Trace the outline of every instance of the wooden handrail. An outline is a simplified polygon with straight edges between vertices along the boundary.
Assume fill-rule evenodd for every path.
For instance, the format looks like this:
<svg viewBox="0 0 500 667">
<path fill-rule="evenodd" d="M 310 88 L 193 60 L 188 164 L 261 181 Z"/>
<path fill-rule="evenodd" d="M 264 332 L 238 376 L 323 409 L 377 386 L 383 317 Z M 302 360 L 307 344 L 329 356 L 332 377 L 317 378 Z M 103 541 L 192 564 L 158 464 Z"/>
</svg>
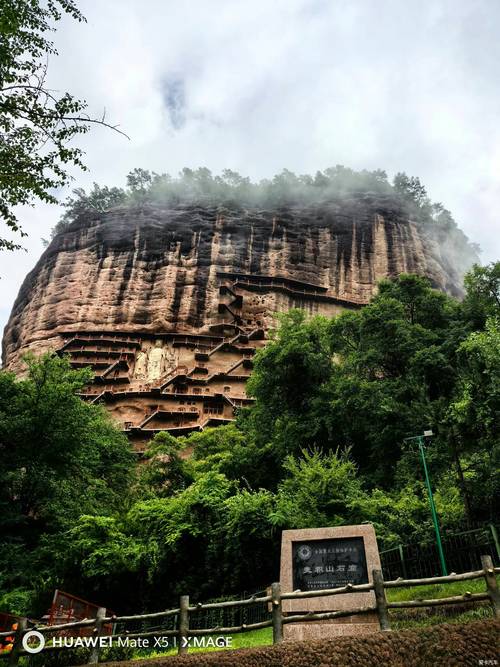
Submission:
<svg viewBox="0 0 500 667">
<path fill-rule="evenodd" d="M 208 603 L 204 604 L 200 603 L 196 605 L 188 607 L 190 612 L 211 609 L 217 609 L 228 608 L 238 606 L 244 606 L 252 604 L 271 602 L 271 596 L 266 594 L 266 596 L 258 597 L 253 596 L 249 598 L 242 600 L 236 600 L 225 601 L 217 603 Z"/>
<path fill-rule="evenodd" d="M 431 585 L 476 579 L 484 576 L 484 571 L 482 570 L 472 571 L 472 572 L 457 574 L 452 574 L 445 576 L 440 576 L 432 578 L 410 579 L 399 579 L 384 582 L 384 588 L 404 587 L 406 586 L 410 587 L 424 585 Z M 499 572 L 500 572 L 500 568 L 494 568 Z"/>
<path fill-rule="evenodd" d="M 373 583 L 369 583 L 358 585 L 348 584 L 342 587 L 331 589 L 323 589 L 308 591 L 295 591 L 286 593 L 282 593 L 281 598 L 284 600 L 288 599 L 292 600 L 299 599 L 303 599 L 349 593 L 363 591 L 370 591 L 374 589 Z"/>
<path fill-rule="evenodd" d="M 387 607 L 396 609 L 401 608 L 412 608 L 453 604 L 457 604 L 465 602 L 473 602 L 483 600 L 487 600 L 489 597 L 487 593 L 467 593 L 457 596 L 453 596 L 445 598 L 440 598 L 425 600 L 415 600 L 392 602 L 387 602 Z"/>
<path fill-rule="evenodd" d="M 283 617 L 282 622 L 284 624 L 299 622 L 306 622 L 331 619 L 366 613 L 372 613 L 377 611 L 376 606 L 367 606 L 349 610 L 340 610 L 331 612 L 317 613 L 312 612 L 304 614 L 297 614 Z"/>
<path fill-rule="evenodd" d="M 14 655 L 19 656 L 25 653 L 18 645 L 25 633 L 30 629 L 36 629 L 49 635 L 55 632 L 92 626 L 99 633 L 104 624 L 157 619 L 173 616 L 179 617 L 183 616 L 176 629 L 161 629 L 130 633 L 118 633 L 112 637 L 135 639 L 161 635 L 168 636 L 177 636 L 182 640 L 186 635 L 197 636 L 220 634 L 232 634 L 273 626 L 273 643 L 281 642 L 283 625 L 300 622 L 319 621 L 376 612 L 378 614 L 382 630 L 390 630 L 389 618 L 386 609 L 402 609 L 473 603 L 489 600 L 496 615 L 500 614 L 499 597 L 494 575 L 500 574 L 500 567 L 494 568 L 490 556 L 482 556 L 483 569 L 464 573 L 430 578 L 384 581 L 379 570 L 372 571 L 375 583 L 355 585 L 349 584 L 339 588 L 308 591 L 297 591 L 282 593 L 279 584 L 272 584 L 272 594 L 258 597 L 254 595 L 246 599 L 190 605 L 187 596 L 181 596 L 181 605 L 177 608 L 145 614 L 105 617 L 103 608 L 99 618 L 86 619 L 55 625 L 36 626 L 25 618 L 20 619 L 21 631 L 16 633 Z M 272 619 L 260 622 L 230 627 L 217 626 L 211 628 L 189 629 L 189 614 L 198 611 L 238 607 L 271 602 L 272 610 Z M 487 588 L 486 593 L 468 593 L 442 598 L 389 602 L 385 599 L 384 590 L 389 588 L 431 585 L 476 579 L 485 577 Z M 283 616 L 281 604 L 283 600 L 297 600 L 349 593 L 374 591 L 378 594 L 374 597 L 375 605 L 335 611 L 299 613 Z M 12 636 L 12 630 L 0 632 L 0 638 Z M 48 643 L 46 651 L 55 648 Z M 91 657 L 95 658 L 95 651 Z"/>
</svg>

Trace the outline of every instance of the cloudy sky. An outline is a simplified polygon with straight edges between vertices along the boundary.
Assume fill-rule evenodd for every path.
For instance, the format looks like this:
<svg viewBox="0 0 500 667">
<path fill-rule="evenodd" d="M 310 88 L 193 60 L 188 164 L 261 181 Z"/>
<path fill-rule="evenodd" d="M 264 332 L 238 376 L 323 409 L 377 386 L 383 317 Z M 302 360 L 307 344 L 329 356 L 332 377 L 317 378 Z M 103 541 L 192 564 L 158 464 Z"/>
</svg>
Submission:
<svg viewBox="0 0 500 667">
<path fill-rule="evenodd" d="M 88 24 L 63 20 L 55 37 L 60 54 L 49 62 L 49 86 L 88 100 L 90 111 L 99 116 L 105 106 L 108 119 L 119 124 L 132 140 L 99 128 L 81 140 L 90 172 L 76 173 L 74 187 L 92 184 L 123 185 L 127 172 L 136 167 L 175 174 L 183 167 L 207 166 L 216 173 L 227 167 L 256 179 L 271 176 L 285 167 L 298 173 L 311 173 L 338 163 L 357 169 L 384 168 L 392 177 L 398 170 L 420 176 L 432 198 L 448 207 L 469 237 L 483 247 L 483 262 L 500 259 L 500 238 L 497 214 L 500 209 L 500 89 L 497 82 L 500 69 L 500 2 L 496 0 L 423 0 L 413 3 L 395 0 L 79 0 Z M 23 209 L 20 216 L 30 237 L 24 242 L 28 252 L 0 254 L 0 328 L 5 323 L 21 283 L 43 250 L 39 237 L 46 237 L 62 212 L 58 206 L 37 205 L 32 209 Z"/>
</svg>

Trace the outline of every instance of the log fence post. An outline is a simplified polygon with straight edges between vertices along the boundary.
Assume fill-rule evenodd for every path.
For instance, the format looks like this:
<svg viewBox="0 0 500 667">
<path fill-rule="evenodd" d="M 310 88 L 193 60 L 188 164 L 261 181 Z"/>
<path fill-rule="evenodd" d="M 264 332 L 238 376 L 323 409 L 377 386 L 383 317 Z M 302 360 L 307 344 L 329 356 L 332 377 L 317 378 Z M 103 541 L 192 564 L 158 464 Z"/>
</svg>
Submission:
<svg viewBox="0 0 500 667">
<path fill-rule="evenodd" d="M 383 576 L 381 570 L 374 569 L 372 572 L 375 596 L 377 613 L 379 618 L 380 628 L 383 631 L 390 631 L 391 629 L 388 612 L 386 596 L 385 593 Z"/>
<path fill-rule="evenodd" d="M 94 664 L 98 663 L 99 659 L 100 648 L 99 644 L 100 638 L 102 634 L 103 623 L 103 619 L 106 615 L 106 608 L 100 607 L 99 606 L 96 616 L 94 629 L 93 634 L 96 639 L 96 645 L 92 647 L 90 653 L 87 665 L 88 664 Z"/>
<path fill-rule="evenodd" d="M 8 663 L 9 667 L 13 667 L 17 665 L 19 660 L 23 637 L 26 631 L 28 622 L 27 618 L 23 617 L 18 620 L 16 631 L 13 631 L 14 640 Z"/>
<path fill-rule="evenodd" d="M 102 634 L 102 627 L 104 624 L 102 619 L 106 616 L 106 607 L 99 607 L 95 618 L 94 633 L 93 633 L 96 640 L 96 644 L 90 649 L 90 653 L 87 665 L 94 665 L 99 662 L 99 654 L 101 650 L 99 643 L 99 639 Z"/>
<path fill-rule="evenodd" d="M 184 654 L 188 652 L 188 642 L 189 638 L 188 634 L 189 630 L 189 595 L 181 595 L 180 598 L 179 610 L 178 654 Z"/>
<path fill-rule="evenodd" d="M 490 555 L 483 555 L 481 558 L 481 563 L 483 567 L 487 591 L 493 609 L 493 613 L 496 618 L 500 618 L 500 591 L 498 587 L 492 559 Z"/>
<path fill-rule="evenodd" d="M 283 622 L 281 592 L 281 587 L 279 582 L 272 584 L 271 589 L 272 618 L 273 636 L 273 644 L 281 643 L 283 640 Z"/>
</svg>

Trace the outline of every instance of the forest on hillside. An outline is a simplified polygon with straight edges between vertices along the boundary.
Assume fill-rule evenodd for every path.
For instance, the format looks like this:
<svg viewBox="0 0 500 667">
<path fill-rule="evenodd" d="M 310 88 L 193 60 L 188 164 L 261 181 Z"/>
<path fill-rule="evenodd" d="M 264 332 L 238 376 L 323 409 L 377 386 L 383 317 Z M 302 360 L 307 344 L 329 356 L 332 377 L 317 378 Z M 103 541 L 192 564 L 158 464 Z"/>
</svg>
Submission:
<svg viewBox="0 0 500 667">
<path fill-rule="evenodd" d="M 248 388 L 256 403 L 240 411 L 236 423 L 179 438 L 160 432 L 150 443 L 146 461 L 138 466 L 126 437 L 114 425 L 102 406 L 85 403 L 77 394 L 90 379 L 90 370 L 72 370 L 67 360 L 54 355 L 26 358 L 28 374 L 23 380 L 4 370 L 0 374 L 0 610 L 37 616 L 47 610 L 55 587 L 123 612 L 162 609 L 187 590 L 195 600 L 260 588 L 278 577 L 281 529 L 373 522 L 381 548 L 433 539 L 431 518 L 418 454 L 404 439 L 430 428 L 436 433 L 426 448 L 440 523 L 445 533 L 498 518 L 500 441 L 500 263 L 484 267 L 477 266 L 466 276 L 463 302 L 431 289 L 426 279 L 409 274 L 380 284 L 378 295 L 359 312 L 346 312 L 335 318 L 307 317 L 299 310 L 280 316 L 268 345 L 258 353 Z M 182 456 L 188 447 L 193 456 Z"/>
</svg>

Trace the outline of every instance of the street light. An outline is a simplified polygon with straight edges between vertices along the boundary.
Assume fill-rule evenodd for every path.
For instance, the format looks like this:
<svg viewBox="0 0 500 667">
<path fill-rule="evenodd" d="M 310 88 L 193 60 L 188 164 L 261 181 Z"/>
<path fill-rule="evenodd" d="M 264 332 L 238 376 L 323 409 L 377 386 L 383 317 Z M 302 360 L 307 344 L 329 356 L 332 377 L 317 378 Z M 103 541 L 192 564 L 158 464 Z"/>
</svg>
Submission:
<svg viewBox="0 0 500 667">
<path fill-rule="evenodd" d="M 431 437 L 433 434 L 432 430 L 427 430 L 421 435 L 405 438 L 405 442 L 417 441 L 423 465 L 426 486 L 427 488 L 433 523 L 435 528 L 436 540 L 443 577 L 447 575 L 447 569 L 441 539 L 437 515 L 432 492 L 425 456 L 424 441 L 424 437 Z"/>
</svg>

